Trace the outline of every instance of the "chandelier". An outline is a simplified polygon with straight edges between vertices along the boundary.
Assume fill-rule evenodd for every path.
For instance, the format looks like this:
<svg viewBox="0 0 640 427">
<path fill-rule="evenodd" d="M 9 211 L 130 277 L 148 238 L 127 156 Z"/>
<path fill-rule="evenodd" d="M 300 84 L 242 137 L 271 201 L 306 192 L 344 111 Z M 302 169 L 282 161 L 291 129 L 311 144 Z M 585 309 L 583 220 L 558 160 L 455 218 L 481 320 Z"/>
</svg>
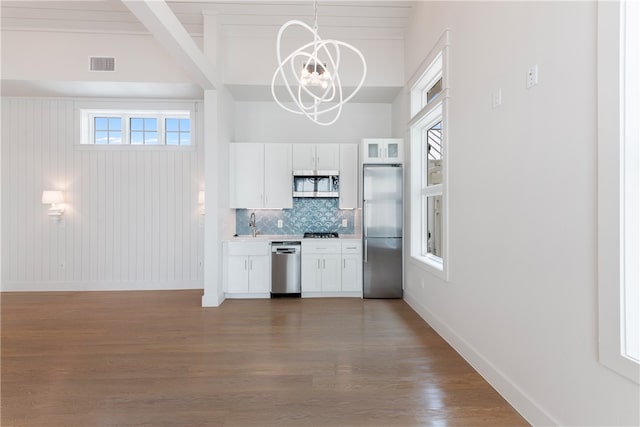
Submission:
<svg viewBox="0 0 640 427">
<path fill-rule="evenodd" d="M 287 22 L 280 28 L 277 38 L 277 54 L 278 66 L 273 76 L 271 87 L 272 95 L 277 104 L 287 111 L 305 116 L 317 124 L 327 126 L 336 122 L 342 111 L 343 105 L 351 99 L 363 85 L 366 75 L 366 62 L 361 52 L 351 45 L 341 41 L 331 39 L 323 40 L 318 33 L 317 12 L 317 0 L 314 0 L 314 28 L 299 20 L 291 20 Z M 344 93 L 341 83 L 339 72 L 341 57 L 341 48 L 345 52 L 352 52 L 358 57 L 362 65 L 362 75 L 355 89 L 348 95 Z M 284 57 L 281 48 L 283 36 L 287 30 L 294 27 L 300 27 L 311 34 L 312 41 L 301 46 Z M 286 90 L 285 100 L 280 98 L 276 91 L 277 83 L 283 84 Z"/>
</svg>

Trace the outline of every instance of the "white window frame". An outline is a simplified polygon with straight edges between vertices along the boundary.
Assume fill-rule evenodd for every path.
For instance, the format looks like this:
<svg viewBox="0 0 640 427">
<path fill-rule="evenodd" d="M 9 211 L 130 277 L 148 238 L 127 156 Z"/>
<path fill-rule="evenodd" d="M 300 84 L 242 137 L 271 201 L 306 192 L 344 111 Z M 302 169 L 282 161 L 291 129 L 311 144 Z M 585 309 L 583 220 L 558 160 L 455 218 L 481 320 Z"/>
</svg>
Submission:
<svg viewBox="0 0 640 427">
<path fill-rule="evenodd" d="M 76 147 L 80 149 L 93 149 L 106 150 L 113 149 L 136 150 L 190 150 L 195 149 L 196 141 L 196 125 L 195 120 L 196 114 L 196 104 L 191 102 L 161 102 L 157 103 L 149 102 L 115 101 L 92 101 L 88 102 L 77 102 L 75 108 L 78 121 Z M 120 117 L 122 121 L 122 144 L 95 144 L 93 140 L 94 134 L 95 117 Z M 130 144 L 131 133 L 130 124 L 130 118 L 156 118 L 158 125 L 158 144 Z M 190 145 L 166 145 L 166 135 L 165 122 L 166 118 L 190 119 Z"/>
<path fill-rule="evenodd" d="M 635 382 L 640 384 L 640 364 L 626 354 L 625 346 L 626 338 L 638 325 L 629 325 L 625 311 L 628 307 L 631 286 L 635 286 L 636 298 L 638 289 L 637 276 L 638 260 L 637 211 L 634 218 L 629 203 L 629 187 L 624 186 L 633 171 L 629 169 L 630 149 L 635 148 L 635 155 L 638 156 L 638 120 L 625 120 L 625 116 L 631 112 L 624 98 L 625 88 L 625 57 L 624 18 L 625 2 L 613 2 L 599 1 L 598 6 L 598 218 L 598 298 L 599 320 L 599 357 L 602 364 Z M 635 282 L 629 275 L 629 269 L 633 265 L 636 270 Z M 635 224 L 636 230 L 635 235 L 630 231 L 631 219 Z M 632 125 L 636 129 L 632 135 Z"/>
<path fill-rule="evenodd" d="M 411 225 L 410 246 L 410 262 L 446 281 L 449 281 L 449 242 L 448 169 L 448 136 L 449 132 L 448 115 L 449 89 L 448 64 L 449 30 L 446 30 L 418 69 L 417 73 L 409 82 L 410 117 L 409 126 L 410 148 L 410 221 Z M 442 184 L 426 185 L 424 174 L 426 169 L 423 132 L 440 121 L 442 122 L 442 160 L 441 164 Z M 439 257 L 426 252 L 427 228 L 428 228 L 426 206 L 427 197 L 441 196 L 442 234 L 442 256 Z M 424 94 L 442 77 L 442 91 L 427 105 Z"/>
</svg>

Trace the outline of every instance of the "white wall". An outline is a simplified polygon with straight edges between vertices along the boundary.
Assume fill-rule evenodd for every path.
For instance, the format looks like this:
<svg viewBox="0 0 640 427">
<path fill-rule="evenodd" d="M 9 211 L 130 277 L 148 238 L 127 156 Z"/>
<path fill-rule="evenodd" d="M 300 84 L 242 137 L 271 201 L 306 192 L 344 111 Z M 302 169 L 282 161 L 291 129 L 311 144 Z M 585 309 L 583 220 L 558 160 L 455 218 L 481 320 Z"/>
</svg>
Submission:
<svg viewBox="0 0 640 427">
<path fill-rule="evenodd" d="M 189 82 L 189 79 L 176 62 L 169 56 L 164 48 L 151 35 L 137 34 L 119 34 L 71 32 L 2 30 L 2 78 L 22 80 L 100 81 L 175 82 Z M 116 56 L 116 73 L 88 72 L 89 56 Z"/>
<path fill-rule="evenodd" d="M 237 102 L 235 109 L 236 124 L 235 131 L 235 140 L 239 142 L 258 142 L 317 143 L 329 142 L 340 143 L 359 143 L 362 138 L 390 137 L 392 133 L 391 118 L 391 104 L 365 104 L 347 103 L 344 107 L 341 115 L 337 122 L 330 126 L 321 126 L 312 122 L 306 117 L 288 112 L 280 107 L 274 102 Z"/>
<path fill-rule="evenodd" d="M 406 42 L 405 63 L 408 80 L 446 27 L 451 29 L 450 67 L 451 85 L 449 159 L 450 169 L 450 281 L 445 283 L 406 257 L 406 300 L 534 425 L 615 426 L 640 424 L 638 385 L 612 372 L 598 362 L 596 255 L 596 2 L 427 2 L 418 4 Z M 529 90 L 525 88 L 526 70 L 535 63 L 539 66 L 540 84 Z M 491 92 L 502 88 L 503 107 L 491 109 Z M 410 238 L 419 237 L 407 229 Z"/>
<path fill-rule="evenodd" d="M 202 237 L 198 225 L 197 192 L 203 180 L 201 145 L 197 145 L 197 150 L 183 151 L 140 150 L 136 151 L 80 149 L 74 145 L 76 132 L 74 114 L 74 99 L 3 98 L 2 103 L 2 257 L 3 290 L 73 290 L 202 288 Z M 43 189 L 60 189 L 65 191 L 67 203 L 63 224 L 51 224 L 46 213 L 48 207 L 39 203 Z"/>
</svg>

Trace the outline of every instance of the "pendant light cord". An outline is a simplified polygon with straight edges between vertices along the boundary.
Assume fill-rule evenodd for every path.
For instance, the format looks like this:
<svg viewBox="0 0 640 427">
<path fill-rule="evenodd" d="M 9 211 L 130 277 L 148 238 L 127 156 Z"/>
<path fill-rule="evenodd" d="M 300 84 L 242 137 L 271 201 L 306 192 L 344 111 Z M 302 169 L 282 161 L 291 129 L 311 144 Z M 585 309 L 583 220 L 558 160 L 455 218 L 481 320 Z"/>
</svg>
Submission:
<svg viewBox="0 0 640 427">
<path fill-rule="evenodd" d="M 317 32 L 318 28 L 317 15 L 317 0 L 314 0 L 314 27 L 313 27 L 316 32 Z"/>
</svg>

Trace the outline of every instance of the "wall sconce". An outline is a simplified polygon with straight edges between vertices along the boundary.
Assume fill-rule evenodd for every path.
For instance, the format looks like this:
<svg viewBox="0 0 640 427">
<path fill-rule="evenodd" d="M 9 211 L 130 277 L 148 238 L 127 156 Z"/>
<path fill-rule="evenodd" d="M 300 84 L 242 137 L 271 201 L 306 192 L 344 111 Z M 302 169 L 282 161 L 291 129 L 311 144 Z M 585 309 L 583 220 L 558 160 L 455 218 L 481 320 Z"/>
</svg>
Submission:
<svg viewBox="0 0 640 427">
<path fill-rule="evenodd" d="M 203 191 L 199 191 L 198 194 L 198 203 L 200 207 L 200 213 L 201 215 L 205 215 L 205 192 Z"/>
<path fill-rule="evenodd" d="M 48 211 L 49 217 L 54 221 L 58 221 L 61 217 L 64 212 L 64 197 L 62 191 L 54 190 L 46 190 L 42 192 L 42 204 L 50 204 L 51 206 Z"/>
</svg>

